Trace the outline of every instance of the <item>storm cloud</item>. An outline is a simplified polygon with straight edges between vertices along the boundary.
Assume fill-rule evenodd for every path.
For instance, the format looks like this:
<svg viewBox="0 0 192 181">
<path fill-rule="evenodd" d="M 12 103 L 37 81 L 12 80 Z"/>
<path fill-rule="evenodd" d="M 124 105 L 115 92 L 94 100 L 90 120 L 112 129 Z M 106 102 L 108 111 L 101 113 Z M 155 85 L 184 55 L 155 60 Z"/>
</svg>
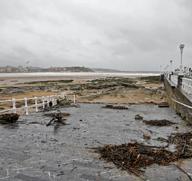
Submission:
<svg viewBox="0 0 192 181">
<path fill-rule="evenodd" d="M 110 68 L 124 70 L 159 70 L 160 65 L 165 66 L 172 59 L 176 68 L 179 64 L 179 44 L 183 42 L 186 46 L 184 50 L 184 64 L 187 66 L 192 66 L 192 37 L 191 33 L 192 25 L 192 0 L 92 0 L 0 0 L 0 66 L 9 65 L 24 65 L 29 61 L 31 66 L 41 66 L 45 67 L 54 66 L 81 66 Z"/>
</svg>

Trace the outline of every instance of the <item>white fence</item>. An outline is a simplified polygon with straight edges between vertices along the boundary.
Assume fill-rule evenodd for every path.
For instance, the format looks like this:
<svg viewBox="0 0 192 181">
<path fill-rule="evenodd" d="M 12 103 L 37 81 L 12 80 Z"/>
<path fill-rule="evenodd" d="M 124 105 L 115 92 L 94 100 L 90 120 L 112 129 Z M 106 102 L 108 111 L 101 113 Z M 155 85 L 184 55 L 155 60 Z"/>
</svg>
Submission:
<svg viewBox="0 0 192 181">
<path fill-rule="evenodd" d="M 35 110 L 35 112 L 38 112 L 39 110 L 39 108 L 45 109 L 45 107 L 49 107 L 51 102 L 53 107 L 54 106 L 57 104 L 57 99 L 62 98 L 67 98 L 71 96 L 67 96 L 63 93 L 59 95 L 52 95 L 48 96 L 36 97 L 28 98 L 26 97 L 22 99 L 17 99 L 13 98 L 9 100 L 0 100 L 1 105 L 2 103 L 7 104 L 5 103 L 10 103 L 11 108 L 9 109 L 0 110 L 0 114 L 3 113 L 9 112 L 16 113 L 19 111 L 25 110 L 24 111 L 27 116 L 29 113 L 29 109 L 31 108 Z M 25 106 L 17 107 L 16 108 L 16 103 L 19 102 L 23 102 L 23 105 Z M 76 95 L 72 95 L 73 103 L 76 104 Z M 31 102 L 32 100 L 33 104 Z M 33 105 L 28 105 L 31 104 Z"/>
</svg>

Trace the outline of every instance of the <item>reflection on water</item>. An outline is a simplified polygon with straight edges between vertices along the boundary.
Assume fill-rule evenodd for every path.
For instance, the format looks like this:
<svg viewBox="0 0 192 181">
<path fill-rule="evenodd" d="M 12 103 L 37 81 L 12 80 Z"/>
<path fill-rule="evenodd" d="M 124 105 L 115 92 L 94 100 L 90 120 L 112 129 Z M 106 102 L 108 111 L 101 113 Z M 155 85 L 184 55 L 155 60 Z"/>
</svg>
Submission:
<svg viewBox="0 0 192 181">
<path fill-rule="evenodd" d="M 18 129 L 19 128 L 19 124 L 17 123 L 12 123 L 10 124 L 6 124 L 2 126 L 6 129 Z"/>
</svg>

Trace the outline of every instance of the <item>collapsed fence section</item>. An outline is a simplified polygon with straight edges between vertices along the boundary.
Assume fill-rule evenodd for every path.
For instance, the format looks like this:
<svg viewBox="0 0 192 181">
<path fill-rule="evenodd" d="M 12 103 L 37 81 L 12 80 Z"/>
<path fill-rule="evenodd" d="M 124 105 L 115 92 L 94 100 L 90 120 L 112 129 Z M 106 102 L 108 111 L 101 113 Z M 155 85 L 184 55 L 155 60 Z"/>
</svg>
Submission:
<svg viewBox="0 0 192 181">
<path fill-rule="evenodd" d="M 21 99 L 17 99 L 13 98 L 9 100 L 0 100 L 0 104 L 4 104 L 6 108 L 2 110 L 0 110 L 0 114 L 2 113 L 6 113 L 10 112 L 15 113 L 25 111 L 23 112 L 27 115 L 29 115 L 30 109 L 31 109 L 36 112 L 39 112 L 40 109 L 44 109 L 43 110 L 48 107 L 51 107 L 57 105 L 57 100 L 62 99 L 67 99 L 76 104 L 76 95 L 67 95 L 64 93 L 62 93 L 58 95 L 43 96 L 41 97 L 33 97 L 29 98 L 25 97 Z"/>
</svg>

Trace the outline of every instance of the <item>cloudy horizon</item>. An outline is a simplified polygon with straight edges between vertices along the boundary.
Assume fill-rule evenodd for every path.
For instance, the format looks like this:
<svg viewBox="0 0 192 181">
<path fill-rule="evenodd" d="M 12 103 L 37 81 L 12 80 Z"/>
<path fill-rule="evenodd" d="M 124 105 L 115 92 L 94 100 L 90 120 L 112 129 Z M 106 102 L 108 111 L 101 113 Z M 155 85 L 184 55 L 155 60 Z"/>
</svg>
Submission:
<svg viewBox="0 0 192 181">
<path fill-rule="evenodd" d="M 184 49 L 184 65 L 188 66 L 192 66 L 192 37 L 190 33 L 192 26 L 192 0 L 169 0 L 165 1 L 159 0 L 54 0 L 0 0 L 0 66 L 11 65 L 24 65 L 45 67 L 56 66 L 79 66 L 125 70 L 149 70 L 156 71 L 160 69 L 160 66 L 166 66 L 172 59 L 176 68 L 180 64 L 180 59 L 179 44 L 183 43 L 186 45 Z"/>
</svg>

